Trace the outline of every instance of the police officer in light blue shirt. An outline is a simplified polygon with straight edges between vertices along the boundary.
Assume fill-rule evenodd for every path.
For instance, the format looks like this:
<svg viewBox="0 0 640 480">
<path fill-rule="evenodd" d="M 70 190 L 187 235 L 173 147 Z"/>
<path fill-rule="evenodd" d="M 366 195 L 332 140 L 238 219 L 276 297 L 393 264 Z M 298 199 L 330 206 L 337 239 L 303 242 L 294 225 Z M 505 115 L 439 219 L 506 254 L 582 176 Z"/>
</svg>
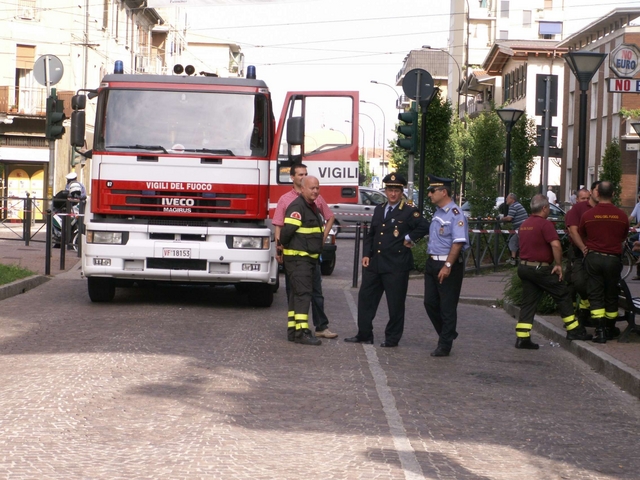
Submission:
<svg viewBox="0 0 640 480">
<path fill-rule="evenodd" d="M 457 307 L 464 273 L 463 252 L 469 248 L 469 237 L 467 220 L 460 208 L 451 198 L 451 185 L 453 180 L 429 175 L 428 197 L 437 208 L 431 221 L 427 251 L 429 255 L 425 268 L 424 303 L 426 311 L 439 337 L 437 348 L 430 355 L 440 357 L 448 356 L 451 350 L 453 341 L 457 336 Z"/>
</svg>

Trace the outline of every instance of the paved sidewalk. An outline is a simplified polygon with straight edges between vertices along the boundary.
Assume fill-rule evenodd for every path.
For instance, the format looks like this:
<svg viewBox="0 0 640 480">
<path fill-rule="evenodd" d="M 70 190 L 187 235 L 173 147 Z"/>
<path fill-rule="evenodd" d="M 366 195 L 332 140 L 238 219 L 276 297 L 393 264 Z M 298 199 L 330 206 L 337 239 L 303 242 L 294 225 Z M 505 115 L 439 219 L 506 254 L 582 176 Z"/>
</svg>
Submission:
<svg viewBox="0 0 640 480">
<path fill-rule="evenodd" d="M 618 384 L 621 388 L 640 398 L 640 336 L 632 333 L 629 343 L 620 343 L 616 340 L 610 341 L 603 345 L 586 342 L 566 342 L 561 319 L 557 316 L 537 316 L 534 325 L 534 335 L 537 342 L 545 346 L 558 345 L 573 353 L 599 372 Z M 11 230 L 11 226 L 0 227 L 0 263 L 17 265 L 35 272 L 37 276 L 0 288 L 0 300 L 9 296 L 18 294 L 35 287 L 54 276 L 68 272 L 80 264 L 76 251 L 67 251 L 64 268 L 60 269 L 60 249 L 53 249 L 50 267 L 50 277 L 45 276 L 45 253 L 44 232 L 38 232 L 28 246 L 16 239 L 19 235 Z M 502 307 L 502 300 L 505 286 L 514 269 L 510 268 L 497 272 L 489 271 L 481 275 L 467 274 L 462 284 L 461 302 L 496 308 Z M 411 277 L 409 284 L 409 296 L 423 297 L 423 278 L 419 274 Z M 629 280 L 628 284 L 632 295 L 640 297 L 640 281 Z M 504 305 L 506 311 L 517 318 L 518 308 L 511 305 Z M 619 322 L 620 329 L 624 329 L 627 323 Z M 21 226 L 17 225 L 16 231 L 21 234 Z M 515 342 L 515 320 L 514 322 L 514 344 Z M 538 354 L 544 354 L 544 348 Z"/>
</svg>

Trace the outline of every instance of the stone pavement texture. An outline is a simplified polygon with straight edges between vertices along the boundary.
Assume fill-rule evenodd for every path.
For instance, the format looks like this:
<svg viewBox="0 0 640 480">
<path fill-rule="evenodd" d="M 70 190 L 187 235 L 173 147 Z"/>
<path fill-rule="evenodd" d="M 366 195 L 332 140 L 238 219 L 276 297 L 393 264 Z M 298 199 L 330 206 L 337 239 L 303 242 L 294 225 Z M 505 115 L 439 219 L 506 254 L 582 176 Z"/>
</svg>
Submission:
<svg viewBox="0 0 640 480">
<path fill-rule="evenodd" d="M 621 343 L 616 340 L 610 341 L 605 344 L 595 344 L 591 342 L 567 342 L 561 319 L 556 315 L 536 316 L 533 330 L 547 338 L 536 340 L 550 345 L 563 347 L 587 363 L 596 371 L 602 374 L 636 397 L 640 397 L 640 335 L 630 334 L 630 343 Z M 45 272 L 45 251 L 44 236 L 42 232 L 37 232 L 28 246 L 18 239 L 22 228 L 9 226 L 0 227 L 0 263 L 18 265 L 34 272 L 41 277 L 28 279 L 8 288 L 0 289 L 0 299 L 10 295 L 21 293 L 46 281 Z M 518 309 L 511 305 L 503 305 L 503 295 L 506 284 L 515 268 L 509 268 L 499 271 L 487 271 L 480 275 L 467 274 L 463 282 L 460 302 L 504 309 L 511 315 L 517 319 Z M 67 251 L 64 268 L 60 268 L 60 249 L 53 249 L 50 267 L 51 275 L 57 275 L 70 270 L 80 262 L 75 251 Z M 419 274 L 411 276 L 408 295 L 415 297 L 423 297 L 423 277 Z M 633 281 L 629 279 L 628 284 L 633 297 L 640 297 L 640 281 Z M 623 331 L 627 322 L 620 322 L 619 326 Z"/>
</svg>

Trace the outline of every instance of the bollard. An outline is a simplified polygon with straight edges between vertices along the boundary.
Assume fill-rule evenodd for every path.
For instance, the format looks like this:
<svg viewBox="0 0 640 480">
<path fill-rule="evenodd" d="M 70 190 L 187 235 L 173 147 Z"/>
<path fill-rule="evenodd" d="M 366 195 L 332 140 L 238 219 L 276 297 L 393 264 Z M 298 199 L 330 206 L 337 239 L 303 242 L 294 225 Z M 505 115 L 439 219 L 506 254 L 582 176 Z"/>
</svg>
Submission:
<svg viewBox="0 0 640 480">
<path fill-rule="evenodd" d="M 67 235 L 67 228 L 68 216 L 65 214 L 61 214 L 62 223 L 61 227 L 60 250 L 60 270 L 65 270 L 65 263 Z"/>
<path fill-rule="evenodd" d="M 29 193 L 27 191 L 26 196 L 24 203 L 24 208 L 23 231 L 23 237 L 25 242 L 25 246 L 29 246 L 31 234 L 32 206 L 32 200 Z"/>
<path fill-rule="evenodd" d="M 85 200 L 82 200 L 79 205 L 79 216 L 76 221 L 77 223 L 78 238 L 77 249 L 77 255 L 80 259 L 82 255 L 82 236 L 84 232 L 84 217 L 86 202 Z"/>
<path fill-rule="evenodd" d="M 502 236 L 500 224 L 500 220 L 496 220 L 494 228 L 494 234 L 495 238 L 494 245 L 494 271 L 497 271 L 498 269 L 500 258 L 499 246 L 500 240 Z"/>
<path fill-rule="evenodd" d="M 476 269 L 476 273 L 480 275 L 481 265 L 481 245 L 482 237 L 480 233 L 473 234 L 476 236 L 476 253 L 475 257 Z"/>
<path fill-rule="evenodd" d="M 45 253 L 45 275 L 50 275 L 51 271 L 51 252 L 52 254 L 51 246 L 52 248 L 51 241 L 52 215 L 51 210 L 46 210 L 46 230 Z"/>
<path fill-rule="evenodd" d="M 358 284 L 358 276 L 360 264 L 359 262 L 360 252 L 360 230 L 361 228 L 360 223 L 357 223 L 355 229 L 354 259 L 353 265 L 353 273 L 352 288 L 356 288 Z"/>
</svg>

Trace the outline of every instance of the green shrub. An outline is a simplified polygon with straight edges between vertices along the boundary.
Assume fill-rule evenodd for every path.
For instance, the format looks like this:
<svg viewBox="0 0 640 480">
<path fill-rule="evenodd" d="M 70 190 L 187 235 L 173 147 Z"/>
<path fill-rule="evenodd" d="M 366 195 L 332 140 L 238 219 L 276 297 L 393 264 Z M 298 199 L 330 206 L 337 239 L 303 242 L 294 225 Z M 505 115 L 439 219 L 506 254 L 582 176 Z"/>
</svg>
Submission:
<svg viewBox="0 0 640 480">
<path fill-rule="evenodd" d="M 414 262 L 414 270 L 424 273 L 426 261 L 428 256 L 426 251 L 427 247 L 427 240 L 423 237 L 415 245 L 412 250 Z"/>
<path fill-rule="evenodd" d="M 508 279 L 504 290 L 504 299 L 509 302 L 515 305 L 520 306 L 522 302 L 522 282 L 517 274 L 517 270 L 514 270 L 511 275 L 511 278 Z M 542 297 L 542 298 L 537 307 L 537 312 L 541 314 L 550 314 L 555 312 L 557 308 L 555 302 L 551 296 L 545 292 Z"/>
</svg>

